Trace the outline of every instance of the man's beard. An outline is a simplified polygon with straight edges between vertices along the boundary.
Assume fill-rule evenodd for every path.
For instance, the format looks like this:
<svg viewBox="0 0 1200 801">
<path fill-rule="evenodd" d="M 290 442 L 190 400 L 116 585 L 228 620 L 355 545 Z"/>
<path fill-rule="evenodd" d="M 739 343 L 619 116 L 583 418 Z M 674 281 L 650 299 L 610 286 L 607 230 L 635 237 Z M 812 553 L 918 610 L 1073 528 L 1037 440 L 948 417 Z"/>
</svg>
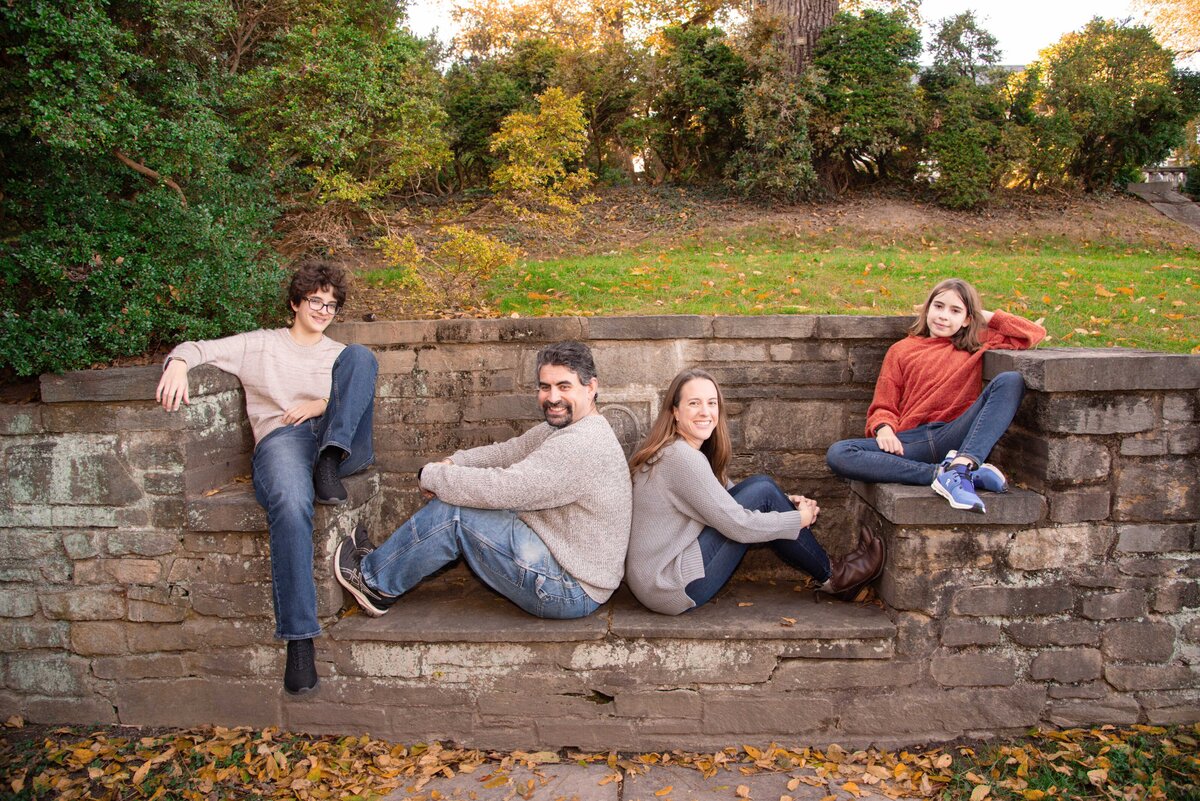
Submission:
<svg viewBox="0 0 1200 801">
<path fill-rule="evenodd" d="M 563 404 L 555 404 L 545 403 L 542 407 L 546 422 L 553 427 L 558 428 L 565 428 L 573 422 L 573 411 L 569 405 Z M 552 408 L 563 413 L 562 417 L 556 420 L 552 420 L 550 416 Z"/>
</svg>

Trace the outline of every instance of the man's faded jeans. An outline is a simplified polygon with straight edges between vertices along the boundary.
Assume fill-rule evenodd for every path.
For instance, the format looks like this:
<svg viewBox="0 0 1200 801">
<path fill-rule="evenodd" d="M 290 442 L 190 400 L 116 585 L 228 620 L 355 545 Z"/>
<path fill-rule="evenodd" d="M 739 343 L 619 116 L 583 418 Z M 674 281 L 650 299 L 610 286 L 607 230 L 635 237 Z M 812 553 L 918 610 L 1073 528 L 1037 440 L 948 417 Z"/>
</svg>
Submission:
<svg viewBox="0 0 1200 801">
<path fill-rule="evenodd" d="M 453 505 L 434 499 L 398 528 L 388 540 L 364 558 L 361 564 L 362 575 L 369 586 L 385 595 L 399 596 L 411 589 L 424 578 L 461 557 L 484 583 L 536 617 L 562 619 L 585 617 L 600 607 L 557 562 L 538 535 L 511 511 L 478 509 Z"/>
<path fill-rule="evenodd" d="M 340 464 L 339 475 L 345 477 L 368 467 L 374 460 L 372 441 L 373 407 L 377 361 L 369 349 L 359 345 L 349 345 L 339 355 L 334 364 L 328 405 L 323 416 L 273 430 L 257 445 L 253 458 L 253 480 L 256 497 L 266 512 L 269 530 L 273 597 L 277 638 L 287 640 L 306 639 L 320 635 L 313 567 L 314 498 L 313 471 L 318 452 L 328 445 L 339 447 L 349 454 Z"/>
</svg>

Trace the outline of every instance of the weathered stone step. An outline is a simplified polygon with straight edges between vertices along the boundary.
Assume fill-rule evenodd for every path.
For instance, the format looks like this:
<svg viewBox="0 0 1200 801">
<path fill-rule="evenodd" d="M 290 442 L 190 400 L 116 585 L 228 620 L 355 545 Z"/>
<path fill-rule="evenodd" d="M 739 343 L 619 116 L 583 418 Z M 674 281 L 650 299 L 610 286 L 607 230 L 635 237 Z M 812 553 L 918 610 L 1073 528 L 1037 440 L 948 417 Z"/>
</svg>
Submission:
<svg viewBox="0 0 1200 801">
<path fill-rule="evenodd" d="M 267 528 L 265 513 L 256 500 L 252 484 L 248 478 L 228 483 L 210 494 L 188 500 L 186 506 L 188 530 L 198 532 L 265 532 Z M 319 532 L 330 520 L 346 511 L 360 508 L 379 493 L 380 483 L 379 473 L 372 468 L 343 479 L 349 496 L 347 503 L 339 506 L 316 506 L 315 526 Z"/>
<path fill-rule="evenodd" d="M 890 522 L 899 525 L 956 526 L 1000 525 L 1019 527 L 1036 523 L 1045 516 L 1046 506 L 1045 500 L 1039 493 L 1014 487 L 1005 493 L 979 492 L 987 510 L 984 514 L 951 508 L 946 500 L 927 487 L 888 483 L 880 484 L 853 481 L 850 488 L 879 514 Z"/>
</svg>

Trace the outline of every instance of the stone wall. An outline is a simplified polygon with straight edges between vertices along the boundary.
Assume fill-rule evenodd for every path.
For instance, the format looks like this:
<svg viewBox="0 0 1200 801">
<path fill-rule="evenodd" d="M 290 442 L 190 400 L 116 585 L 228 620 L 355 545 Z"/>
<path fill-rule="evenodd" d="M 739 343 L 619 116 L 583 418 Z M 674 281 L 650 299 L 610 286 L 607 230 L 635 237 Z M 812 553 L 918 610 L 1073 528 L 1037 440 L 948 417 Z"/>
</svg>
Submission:
<svg viewBox="0 0 1200 801">
<path fill-rule="evenodd" d="M 0 710 L 44 722 L 280 725 L 317 731 L 365 730 L 402 739 L 441 737 L 483 746 L 708 747 L 737 739 L 911 743 L 1037 724 L 1200 721 L 1200 436 L 1200 356 L 1052 349 L 987 355 L 985 371 L 1020 369 L 1030 390 L 1015 425 L 993 456 L 1021 488 L 990 500 L 986 518 L 953 512 L 924 488 L 849 485 L 828 473 L 822 454 L 833 440 L 858 435 L 884 350 L 904 332 L 905 319 L 853 317 L 675 317 L 344 323 L 331 334 L 375 349 L 381 365 L 377 399 L 377 468 L 354 481 L 350 506 L 319 512 L 315 542 L 322 618 L 332 626 L 319 651 L 322 687 L 316 697 L 296 702 L 281 693 L 282 649 L 273 641 L 265 528 L 247 481 L 251 441 L 237 381 L 208 367 L 192 371 L 192 406 L 171 416 L 153 404 L 156 366 L 43 376 L 41 403 L 0 405 L 0 618 Z M 628 447 L 658 410 L 659 394 L 679 368 L 702 365 L 722 381 L 736 447 L 735 476 L 764 471 L 823 504 L 818 536 L 834 552 L 846 549 L 860 524 L 887 537 L 892 552 L 879 590 L 885 609 L 794 603 L 794 576 L 763 555 L 747 560 L 729 597 L 677 619 L 643 613 L 624 596 L 585 622 L 535 622 L 492 598 L 461 571 L 442 577 L 379 621 L 336 617 L 342 599 L 327 564 L 332 543 L 361 520 L 378 539 L 421 503 L 412 475 L 427 460 L 518 433 L 537 421 L 532 361 L 539 345 L 568 337 L 592 342 L 601 376 L 601 406 Z"/>
</svg>

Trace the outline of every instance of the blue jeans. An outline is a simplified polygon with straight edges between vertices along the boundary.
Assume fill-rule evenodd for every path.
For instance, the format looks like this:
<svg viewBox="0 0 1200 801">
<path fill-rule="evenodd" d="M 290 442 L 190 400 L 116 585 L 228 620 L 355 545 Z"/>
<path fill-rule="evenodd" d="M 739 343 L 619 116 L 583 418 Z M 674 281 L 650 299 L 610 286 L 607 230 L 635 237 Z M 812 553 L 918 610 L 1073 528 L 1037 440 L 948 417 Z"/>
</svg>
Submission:
<svg viewBox="0 0 1200 801">
<path fill-rule="evenodd" d="M 334 362 L 328 407 L 322 416 L 276 429 L 257 444 L 253 458 L 253 479 L 256 497 L 266 512 L 269 530 L 276 637 L 284 640 L 307 639 L 320 634 L 313 569 L 314 496 L 313 471 L 318 453 L 327 446 L 337 446 L 348 453 L 340 465 L 339 474 L 346 477 L 367 467 L 374 459 L 372 440 L 373 404 L 377 363 L 373 354 L 361 345 L 348 345 Z"/>
<path fill-rule="evenodd" d="M 896 434 L 903 445 L 903 457 L 880 450 L 875 438 L 854 439 L 837 442 L 829 448 L 826 458 L 830 470 L 842 477 L 875 483 L 892 482 L 913 485 L 930 485 L 936 476 L 938 467 L 950 450 L 957 450 L 960 456 L 969 457 L 976 466 L 983 463 L 1000 437 L 1005 433 L 1017 411 L 1025 389 L 1021 374 L 1012 371 L 999 374 L 989 382 L 975 402 L 960 416 L 953 421 L 928 423 Z"/>
<path fill-rule="evenodd" d="M 699 607 L 711 599 L 728 581 L 751 545 L 729 539 L 712 527 L 704 527 L 698 538 L 704 565 L 704 576 L 689 582 L 685 589 L 686 594 Z M 826 553 L 807 527 L 801 529 L 797 540 L 774 540 L 769 546 L 785 563 L 810 575 L 822 583 L 831 577 L 830 561 Z M 754 475 L 740 482 L 730 489 L 730 493 L 743 508 L 759 511 L 795 511 L 795 507 L 774 481 L 766 475 Z"/>
<path fill-rule="evenodd" d="M 478 509 L 453 505 L 434 499 L 403 524 L 381 545 L 365 557 L 361 564 L 362 575 L 369 586 L 386 595 L 398 596 L 411 589 L 427 576 L 462 557 L 485 584 L 536 617 L 562 619 L 585 617 L 600 607 L 557 562 L 538 535 L 511 511 Z"/>
</svg>

